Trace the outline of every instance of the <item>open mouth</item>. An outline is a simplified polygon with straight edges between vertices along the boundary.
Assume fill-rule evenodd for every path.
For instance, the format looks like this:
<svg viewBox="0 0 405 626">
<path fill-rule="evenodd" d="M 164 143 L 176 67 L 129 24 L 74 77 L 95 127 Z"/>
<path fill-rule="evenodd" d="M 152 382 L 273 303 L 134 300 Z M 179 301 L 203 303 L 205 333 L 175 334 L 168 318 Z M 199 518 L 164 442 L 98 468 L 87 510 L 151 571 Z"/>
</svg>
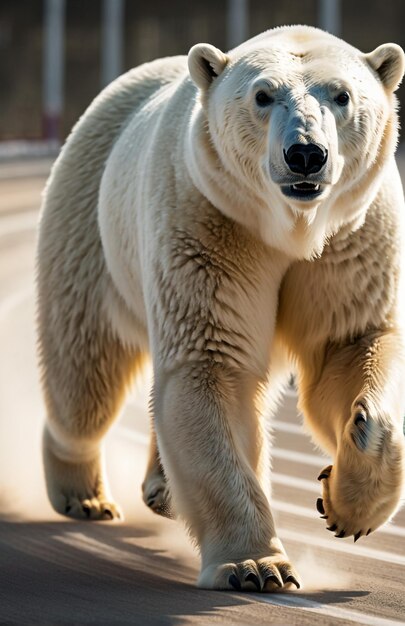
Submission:
<svg viewBox="0 0 405 626">
<path fill-rule="evenodd" d="M 314 199 L 322 193 L 322 189 L 320 184 L 318 184 L 307 182 L 294 183 L 296 184 L 281 187 L 283 194 L 289 197 L 308 201 Z"/>
</svg>

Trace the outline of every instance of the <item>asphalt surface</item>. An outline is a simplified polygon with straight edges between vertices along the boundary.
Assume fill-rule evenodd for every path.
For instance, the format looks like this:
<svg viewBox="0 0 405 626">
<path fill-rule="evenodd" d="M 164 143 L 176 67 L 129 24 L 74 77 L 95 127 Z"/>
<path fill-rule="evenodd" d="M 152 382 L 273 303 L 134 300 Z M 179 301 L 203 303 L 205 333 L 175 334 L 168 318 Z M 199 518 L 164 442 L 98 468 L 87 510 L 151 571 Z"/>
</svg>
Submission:
<svg viewBox="0 0 405 626">
<path fill-rule="evenodd" d="M 123 507 L 126 517 L 123 523 L 83 523 L 66 521 L 52 511 L 45 495 L 40 455 L 40 440 L 44 409 L 39 386 L 35 352 L 33 276 L 36 227 L 41 193 L 49 162 L 0 164 L 0 624 L 140 624 L 257 624 L 292 625 L 367 624 L 383 626 L 405 622 L 405 511 L 400 512 L 392 524 L 353 545 L 353 539 L 335 539 L 327 531 L 314 506 L 321 489 L 316 477 L 327 461 L 313 446 L 301 426 L 293 394 L 287 397 L 274 422 L 273 465 L 273 507 L 280 535 L 289 554 L 297 566 L 304 581 L 304 587 L 300 592 L 272 594 L 200 591 L 194 586 L 198 570 L 198 557 L 179 522 L 159 518 L 145 508 L 141 500 L 140 487 L 146 462 L 148 423 L 147 410 L 148 375 L 129 398 L 120 421 L 109 434 L 106 449 L 107 467 L 114 496 Z"/>
</svg>

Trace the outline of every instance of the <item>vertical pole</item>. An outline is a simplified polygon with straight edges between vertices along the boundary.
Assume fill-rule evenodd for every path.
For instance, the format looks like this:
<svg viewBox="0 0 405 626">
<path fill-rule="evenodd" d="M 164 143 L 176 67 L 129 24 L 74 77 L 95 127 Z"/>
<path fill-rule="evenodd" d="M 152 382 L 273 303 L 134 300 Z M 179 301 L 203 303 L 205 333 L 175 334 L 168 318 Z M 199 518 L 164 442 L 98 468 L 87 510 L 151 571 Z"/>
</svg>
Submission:
<svg viewBox="0 0 405 626">
<path fill-rule="evenodd" d="M 64 39 L 65 17 L 65 0 L 46 0 L 44 5 L 45 11 L 44 38 L 43 53 L 43 130 L 44 138 L 48 140 L 59 141 L 61 132 L 61 118 L 63 107 L 64 58 Z"/>
<path fill-rule="evenodd" d="M 319 24 L 322 29 L 339 37 L 341 33 L 341 0 L 319 0 Z"/>
<path fill-rule="evenodd" d="M 247 39 L 249 35 L 249 0 L 228 0 L 227 5 L 227 48 L 232 49 Z"/>
<path fill-rule="evenodd" d="M 103 0 L 102 25 L 101 78 L 103 88 L 122 73 L 123 64 L 124 22 L 124 13 L 125 7 L 124 0 Z"/>
</svg>

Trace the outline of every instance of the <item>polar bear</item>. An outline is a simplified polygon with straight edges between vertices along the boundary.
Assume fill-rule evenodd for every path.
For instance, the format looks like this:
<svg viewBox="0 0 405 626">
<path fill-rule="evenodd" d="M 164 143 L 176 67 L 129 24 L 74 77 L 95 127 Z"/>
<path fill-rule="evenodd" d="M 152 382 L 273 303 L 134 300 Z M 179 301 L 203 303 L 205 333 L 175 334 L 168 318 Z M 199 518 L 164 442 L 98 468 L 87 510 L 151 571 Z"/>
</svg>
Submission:
<svg viewBox="0 0 405 626">
<path fill-rule="evenodd" d="M 117 413 L 129 384 L 149 354 L 155 371 L 152 396 L 153 423 L 150 459 L 143 487 L 145 501 L 157 512 L 182 517 L 201 552 L 199 586 L 205 588 L 267 591 L 300 586 L 300 580 L 277 535 L 271 511 L 269 457 L 264 416 L 274 405 L 293 361 L 298 371 L 300 407 L 316 441 L 334 457 L 333 465 L 321 471 L 323 494 L 316 506 L 338 537 L 366 535 L 384 523 L 398 508 L 405 477 L 405 451 L 402 422 L 405 411 L 404 289 L 404 198 L 394 156 L 398 130 L 395 92 L 404 72 L 404 53 L 398 45 L 386 44 L 367 54 L 316 28 L 297 26 L 269 30 L 225 54 L 208 43 L 194 46 L 187 56 L 158 60 L 127 72 L 101 93 L 74 128 L 52 170 L 44 197 L 37 256 L 40 361 L 47 414 L 42 449 L 49 497 L 55 510 L 66 516 L 99 520 L 121 516 L 109 493 L 102 464 L 101 441 Z"/>
</svg>

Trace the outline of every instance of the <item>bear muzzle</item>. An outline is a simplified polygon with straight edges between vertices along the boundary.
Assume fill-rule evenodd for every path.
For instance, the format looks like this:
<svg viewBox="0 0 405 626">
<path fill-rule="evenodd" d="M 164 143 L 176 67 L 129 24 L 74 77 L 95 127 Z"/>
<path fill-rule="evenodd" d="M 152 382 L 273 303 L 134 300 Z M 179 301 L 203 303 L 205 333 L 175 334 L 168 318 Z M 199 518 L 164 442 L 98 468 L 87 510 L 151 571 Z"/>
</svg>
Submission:
<svg viewBox="0 0 405 626">
<path fill-rule="evenodd" d="M 288 167 L 293 173 L 302 175 L 306 177 L 312 174 L 318 173 L 323 169 L 326 164 L 328 156 L 328 150 L 321 145 L 313 143 L 306 144 L 296 143 L 289 147 L 287 151 L 283 150 L 284 159 Z"/>
<path fill-rule="evenodd" d="M 310 180 L 299 181 L 289 185 L 283 185 L 281 188 L 283 193 L 288 197 L 304 201 L 310 201 L 320 196 L 323 191 L 323 187 L 317 180 L 313 180 L 314 176 L 318 174 L 325 168 L 328 157 L 328 151 L 324 146 L 314 143 L 302 144 L 304 143 L 295 143 L 286 150 L 283 150 L 284 161 L 292 173 L 306 178 L 311 177 L 313 179 Z"/>
<path fill-rule="evenodd" d="M 282 149 L 282 158 L 276 157 L 275 161 L 270 160 L 270 174 L 273 182 L 279 185 L 283 194 L 289 198 L 303 202 L 310 202 L 323 194 L 327 186 L 331 184 L 331 168 L 328 159 L 328 149 L 320 143 L 311 142 L 307 143 L 294 142 L 288 147 Z"/>
</svg>

